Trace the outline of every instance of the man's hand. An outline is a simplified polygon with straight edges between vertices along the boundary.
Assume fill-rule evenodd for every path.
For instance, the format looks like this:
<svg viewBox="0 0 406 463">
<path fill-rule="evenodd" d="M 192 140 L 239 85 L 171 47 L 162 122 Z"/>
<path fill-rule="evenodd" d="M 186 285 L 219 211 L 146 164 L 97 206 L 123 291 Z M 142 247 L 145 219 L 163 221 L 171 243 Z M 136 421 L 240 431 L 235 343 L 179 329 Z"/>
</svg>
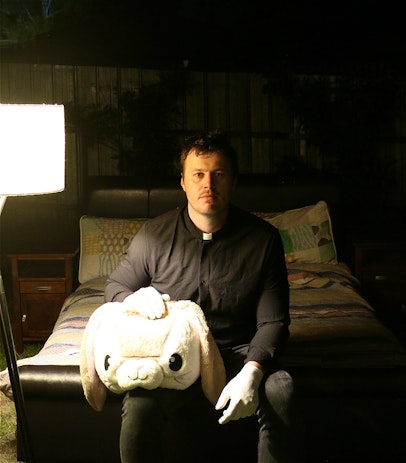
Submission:
<svg viewBox="0 0 406 463">
<path fill-rule="evenodd" d="M 126 308 L 133 310 L 137 312 L 146 318 L 153 319 L 161 318 L 164 314 L 166 310 L 165 301 L 171 300 L 169 294 L 160 294 L 156 289 L 151 286 L 142 288 L 131 294 L 124 299 L 123 303 Z"/>
<path fill-rule="evenodd" d="M 228 407 L 223 411 L 223 415 L 219 420 L 219 424 L 224 424 L 230 421 L 250 416 L 255 412 L 258 406 L 258 389 L 263 376 L 262 370 L 251 363 L 246 363 L 242 369 L 224 388 L 215 406 L 216 410 L 223 409 L 229 401 Z"/>
</svg>

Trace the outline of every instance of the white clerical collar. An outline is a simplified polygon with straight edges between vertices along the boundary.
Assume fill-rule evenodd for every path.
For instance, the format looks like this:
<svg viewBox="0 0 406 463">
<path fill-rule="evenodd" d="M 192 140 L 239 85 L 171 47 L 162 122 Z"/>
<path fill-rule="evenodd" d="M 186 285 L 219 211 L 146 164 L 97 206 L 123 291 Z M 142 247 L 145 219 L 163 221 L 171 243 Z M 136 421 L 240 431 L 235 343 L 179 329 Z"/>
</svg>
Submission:
<svg viewBox="0 0 406 463">
<path fill-rule="evenodd" d="M 202 233 L 203 241 L 211 241 L 213 237 L 212 234 L 213 233 L 203 233 L 205 232 Z"/>
</svg>

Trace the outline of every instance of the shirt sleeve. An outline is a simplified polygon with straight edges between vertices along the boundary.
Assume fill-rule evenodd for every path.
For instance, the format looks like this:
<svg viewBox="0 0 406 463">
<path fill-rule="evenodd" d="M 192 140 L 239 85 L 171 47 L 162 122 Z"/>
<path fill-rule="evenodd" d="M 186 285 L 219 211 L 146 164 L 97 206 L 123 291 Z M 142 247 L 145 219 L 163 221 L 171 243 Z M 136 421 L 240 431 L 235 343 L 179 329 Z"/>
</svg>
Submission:
<svg viewBox="0 0 406 463">
<path fill-rule="evenodd" d="M 285 344 L 289 336 L 289 326 L 290 322 L 289 309 L 289 287 L 283 247 L 281 238 L 277 231 L 269 245 L 267 258 L 265 263 L 263 288 L 257 306 L 257 327 L 256 332 L 250 343 L 250 346 L 246 361 L 255 361 L 267 368 L 271 368 Z"/>
<path fill-rule="evenodd" d="M 116 269 L 111 274 L 107 280 L 104 293 L 106 302 L 116 301 L 121 302 L 129 295 L 142 287 L 149 286 L 151 281 L 146 260 L 147 250 L 147 244 L 145 224 L 139 232 L 135 235 L 122 261 Z"/>
</svg>

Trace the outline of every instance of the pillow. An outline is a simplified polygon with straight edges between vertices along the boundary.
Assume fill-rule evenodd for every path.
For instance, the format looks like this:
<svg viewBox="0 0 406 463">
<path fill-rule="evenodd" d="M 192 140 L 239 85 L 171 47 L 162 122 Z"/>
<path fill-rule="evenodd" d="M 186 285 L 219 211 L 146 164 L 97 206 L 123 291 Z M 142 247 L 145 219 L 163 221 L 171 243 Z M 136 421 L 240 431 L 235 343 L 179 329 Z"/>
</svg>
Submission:
<svg viewBox="0 0 406 463">
<path fill-rule="evenodd" d="M 81 284 L 92 279 L 104 276 L 108 276 L 118 265 L 126 251 L 132 239 L 146 221 L 147 219 L 142 218 L 128 219 L 108 218 L 89 216 L 84 215 L 80 219 L 80 254 L 78 279 Z"/>
<path fill-rule="evenodd" d="M 302 208 L 289 210 L 279 214 L 262 215 L 262 217 L 278 229 L 282 239 L 287 263 L 295 262 L 316 263 L 337 263 L 337 254 L 333 236 L 331 220 L 328 207 L 325 201 L 319 201 L 317 204 L 308 206 Z"/>
</svg>

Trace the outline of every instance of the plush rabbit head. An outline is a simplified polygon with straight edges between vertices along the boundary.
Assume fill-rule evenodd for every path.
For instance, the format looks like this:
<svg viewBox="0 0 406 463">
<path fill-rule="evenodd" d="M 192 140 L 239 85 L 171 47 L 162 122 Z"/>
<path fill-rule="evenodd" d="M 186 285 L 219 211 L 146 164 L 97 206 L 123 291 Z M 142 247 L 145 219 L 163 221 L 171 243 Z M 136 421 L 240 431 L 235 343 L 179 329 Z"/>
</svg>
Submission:
<svg viewBox="0 0 406 463">
<path fill-rule="evenodd" d="M 94 409 L 100 411 L 104 405 L 107 389 L 119 394 L 137 387 L 148 389 L 162 388 L 185 389 L 191 385 L 201 376 L 202 387 L 206 396 L 212 403 L 216 402 L 221 391 L 225 384 L 225 373 L 222 359 L 206 323 L 203 312 L 198 305 L 190 301 L 166 301 L 167 312 L 163 318 L 150 320 L 124 307 L 122 303 L 116 302 L 107 303 L 98 308 L 91 316 L 84 332 L 82 341 L 80 366 L 83 389 L 87 400 Z"/>
</svg>

